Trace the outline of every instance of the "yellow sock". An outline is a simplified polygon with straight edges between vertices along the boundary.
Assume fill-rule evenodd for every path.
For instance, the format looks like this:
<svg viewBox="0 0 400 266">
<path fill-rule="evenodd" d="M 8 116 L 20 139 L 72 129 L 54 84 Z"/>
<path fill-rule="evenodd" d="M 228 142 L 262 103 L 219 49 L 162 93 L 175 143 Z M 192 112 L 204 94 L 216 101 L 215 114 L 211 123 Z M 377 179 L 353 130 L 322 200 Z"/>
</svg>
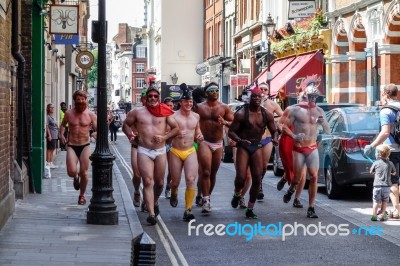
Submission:
<svg viewBox="0 0 400 266">
<path fill-rule="evenodd" d="M 186 209 L 191 209 L 192 207 L 193 200 L 195 196 L 196 192 L 197 191 L 193 188 L 186 188 L 185 195 Z"/>
<path fill-rule="evenodd" d="M 171 195 L 175 197 L 178 195 L 178 188 L 171 188 Z"/>
</svg>

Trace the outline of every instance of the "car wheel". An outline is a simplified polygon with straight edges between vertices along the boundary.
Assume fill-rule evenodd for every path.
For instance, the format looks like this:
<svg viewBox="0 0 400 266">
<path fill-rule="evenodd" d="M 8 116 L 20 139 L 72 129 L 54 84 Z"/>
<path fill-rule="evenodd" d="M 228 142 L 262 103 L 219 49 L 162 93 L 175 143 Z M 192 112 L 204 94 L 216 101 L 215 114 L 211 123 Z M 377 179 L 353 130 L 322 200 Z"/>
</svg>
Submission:
<svg viewBox="0 0 400 266">
<path fill-rule="evenodd" d="M 279 159 L 276 152 L 274 152 L 273 157 L 273 171 L 275 176 L 279 176 L 279 177 L 283 176 L 284 172 L 284 170 L 279 168 L 278 165 L 278 161 Z"/>
<path fill-rule="evenodd" d="M 331 164 L 328 164 L 326 168 L 325 169 L 325 180 L 326 192 L 329 199 L 337 199 L 341 194 L 341 187 L 336 183 L 334 175 L 332 169 Z"/>
</svg>

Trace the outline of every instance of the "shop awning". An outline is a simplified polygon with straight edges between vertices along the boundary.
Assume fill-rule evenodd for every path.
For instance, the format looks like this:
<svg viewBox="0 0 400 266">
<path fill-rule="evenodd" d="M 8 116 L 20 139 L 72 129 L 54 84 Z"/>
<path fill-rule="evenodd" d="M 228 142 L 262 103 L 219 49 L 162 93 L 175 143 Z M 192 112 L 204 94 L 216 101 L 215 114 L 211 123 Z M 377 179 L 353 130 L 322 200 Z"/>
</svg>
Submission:
<svg viewBox="0 0 400 266">
<path fill-rule="evenodd" d="M 300 85 L 303 80 L 308 76 L 317 75 L 317 86 L 321 93 L 321 95 L 325 95 L 324 68 L 324 60 L 323 55 L 321 51 L 314 52 L 300 55 L 297 56 L 276 75 L 275 74 L 273 78 L 270 82 L 270 93 L 273 97 L 280 91 L 288 96 L 297 96 L 296 93 L 300 89 Z"/>
<path fill-rule="evenodd" d="M 295 59 L 295 56 L 290 56 L 292 57 L 287 57 L 282 59 L 273 61 L 270 67 L 270 71 L 272 76 L 272 79 L 276 76 L 287 66 Z M 262 83 L 263 82 L 267 82 L 267 67 L 263 72 L 262 71 L 256 79 L 257 81 L 258 79 L 258 84 Z"/>
</svg>

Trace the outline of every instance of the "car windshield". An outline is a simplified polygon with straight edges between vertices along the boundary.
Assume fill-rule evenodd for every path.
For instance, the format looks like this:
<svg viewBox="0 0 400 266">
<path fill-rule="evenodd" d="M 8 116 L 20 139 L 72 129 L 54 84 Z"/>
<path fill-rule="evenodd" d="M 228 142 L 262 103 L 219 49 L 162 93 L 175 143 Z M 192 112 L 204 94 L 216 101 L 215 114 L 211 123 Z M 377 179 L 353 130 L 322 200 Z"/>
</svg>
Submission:
<svg viewBox="0 0 400 266">
<path fill-rule="evenodd" d="M 357 112 L 353 113 L 347 113 L 348 128 L 350 132 L 355 132 L 365 130 L 379 130 L 379 113 L 377 112 Z"/>
</svg>

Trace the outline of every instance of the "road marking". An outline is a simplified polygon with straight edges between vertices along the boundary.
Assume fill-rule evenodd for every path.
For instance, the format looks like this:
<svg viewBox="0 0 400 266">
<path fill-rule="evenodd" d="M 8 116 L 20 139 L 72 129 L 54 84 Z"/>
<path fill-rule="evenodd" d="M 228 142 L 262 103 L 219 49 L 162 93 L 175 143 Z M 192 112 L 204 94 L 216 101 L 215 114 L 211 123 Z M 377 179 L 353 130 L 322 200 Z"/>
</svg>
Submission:
<svg viewBox="0 0 400 266">
<path fill-rule="evenodd" d="M 171 249 L 169 242 L 171 242 L 175 252 L 177 254 L 180 261 L 182 265 L 187 266 L 189 265 L 179 247 L 177 243 L 168 229 L 161 217 L 159 214 L 157 218 L 161 228 L 157 223 L 155 226 L 157 232 L 170 260 L 173 265 L 179 265 L 179 264 L 174 254 Z M 130 173 L 130 178 L 133 179 L 133 171 L 130 164 L 127 163 L 121 153 L 117 150 L 115 146 L 112 146 L 114 151 L 116 155 L 127 172 Z M 143 195 L 143 187 L 141 183 L 140 187 L 141 191 Z M 162 231 L 163 229 L 168 239 L 166 239 Z"/>
</svg>

